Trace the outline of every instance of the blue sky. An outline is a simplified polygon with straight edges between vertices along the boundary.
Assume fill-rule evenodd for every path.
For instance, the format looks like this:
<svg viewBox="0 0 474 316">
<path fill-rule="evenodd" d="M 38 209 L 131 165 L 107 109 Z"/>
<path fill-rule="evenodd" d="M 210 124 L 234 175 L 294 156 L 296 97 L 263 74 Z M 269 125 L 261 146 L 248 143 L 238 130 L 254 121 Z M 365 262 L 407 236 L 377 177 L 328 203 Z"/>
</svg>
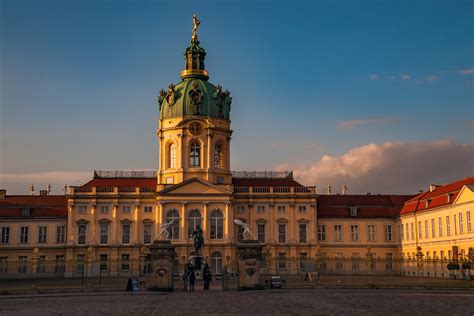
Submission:
<svg viewBox="0 0 474 316">
<path fill-rule="evenodd" d="M 263 170 L 286 168 L 314 171 L 323 156 L 330 157 L 347 169 L 356 168 L 344 159 L 351 151 L 373 143 L 383 148 L 384 143 L 431 145 L 421 157 L 431 157 L 430 148 L 438 148 L 437 142 L 449 140 L 445 152 L 464 146 L 468 148 L 467 155 L 452 173 L 430 169 L 420 182 L 455 180 L 448 176 L 473 175 L 473 166 L 467 160 L 472 159 L 474 106 L 474 3 L 470 1 L 66 1 L 2 1 L 0 24 L 1 69 L 0 150 L 0 186 L 23 192 L 32 174 L 52 172 L 90 172 L 95 169 L 157 169 L 156 123 L 158 112 L 156 100 L 159 90 L 179 81 L 179 73 L 184 67 L 183 52 L 191 37 L 192 14 L 197 13 L 202 22 L 198 32 L 202 47 L 207 50 L 206 65 L 212 83 L 219 84 L 232 92 L 232 169 Z M 332 181 L 330 172 L 317 171 L 305 184 Z M 387 187 L 395 191 L 411 190 L 415 188 Z M 72 184 L 79 179 L 68 175 L 67 181 Z M 353 175 L 351 184 L 357 187 L 356 178 L 363 175 Z M 413 168 L 420 168 L 420 162 L 413 162 Z"/>
</svg>

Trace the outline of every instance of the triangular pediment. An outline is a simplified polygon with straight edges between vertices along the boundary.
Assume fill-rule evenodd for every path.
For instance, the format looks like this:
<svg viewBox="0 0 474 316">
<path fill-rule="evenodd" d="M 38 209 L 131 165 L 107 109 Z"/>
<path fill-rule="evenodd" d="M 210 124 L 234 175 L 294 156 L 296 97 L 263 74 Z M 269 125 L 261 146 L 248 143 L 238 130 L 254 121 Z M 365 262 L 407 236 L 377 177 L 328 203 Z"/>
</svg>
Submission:
<svg viewBox="0 0 474 316">
<path fill-rule="evenodd" d="M 464 185 L 453 203 L 453 205 L 457 205 L 474 201 L 474 185 Z"/>
<path fill-rule="evenodd" d="M 233 193 L 220 187 L 214 185 L 198 178 L 192 178 L 181 183 L 165 189 L 158 194 L 163 195 L 229 195 Z"/>
</svg>

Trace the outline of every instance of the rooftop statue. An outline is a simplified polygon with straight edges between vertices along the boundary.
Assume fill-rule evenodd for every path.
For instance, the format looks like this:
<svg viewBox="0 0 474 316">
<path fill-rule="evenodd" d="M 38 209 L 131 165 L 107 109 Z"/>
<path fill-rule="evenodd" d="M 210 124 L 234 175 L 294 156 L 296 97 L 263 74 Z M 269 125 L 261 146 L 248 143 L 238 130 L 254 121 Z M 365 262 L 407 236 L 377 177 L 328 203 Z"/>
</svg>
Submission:
<svg viewBox="0 0 474 316">
<path fill-rule="evenodd" d="M 192 40 L 197 40 L 198 38 L 196 32 L 199 26 L 201 21 L 197 19 L 197 15 L 195 13 L 193 16 L 193 25 L 192 36 Z"/>
<path fill-rule="evenodd" d="M 156 239 L 159 240 L 169 240 L 170 238 L 169 228 L 175 221 L 175 219 L 173 219 L 166 223 L 161 225 L 160 227 L 160 231 Z"/>
</svg>

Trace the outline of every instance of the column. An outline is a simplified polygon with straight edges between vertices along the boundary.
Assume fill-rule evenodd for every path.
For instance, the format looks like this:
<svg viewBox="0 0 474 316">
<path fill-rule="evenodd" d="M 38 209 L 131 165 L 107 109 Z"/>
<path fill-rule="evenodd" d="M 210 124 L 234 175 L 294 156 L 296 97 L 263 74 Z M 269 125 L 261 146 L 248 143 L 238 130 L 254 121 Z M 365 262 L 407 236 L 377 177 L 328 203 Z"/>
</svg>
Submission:
<svg viewBox="0 0 474 316">
<path fill-rule="evenodd" d="M 95 245 L 97 244 L 96 239 L 97 239 L 95 215 L 96 211 L 96 205 L 95 201 L 91 203 L 91 209 L 89 219 L 90 217 L 90 230 L 88 241 L 89 244 Z"/>
<path fill-rule="evenodd" d="M 119 220 L 118 207 L 118 203 L 114 203 L 113 206 L 113 223 L 112 228 L 113 244 L 117 245 L 118 243 L 119 245 L 119 240 L 118 236 L 119 230 Z"/>
<path fill-rule="evenodd" d="M 69 203 L 68 216 L 68 224 L 67 231 L 68 237 L 67 242 L 68 240 L 68 245 L 70 245 L 74 244 L 74 238 L 75 234 L 74 229 L 75 229 L 74 224 L 74 209 L 75 205 L 71 203 L 70 205 Z"/>
<path fill-rule="evenodd" d="M 180 239 L 184 241 L 187 241 L 188 237 L 187 235 L 187 231 L 185 229 L 186 212 L 186 208 L 187 202 L 181 202 L 181 225 L 180 230 L 182 231 L 182 235 Z"/>
<path fill-rule="evenodd" d="M 205 240 L 209 240 L 209 237 L 210 235 L 207 230 L 208 218 L 207 214 L 209 202 L 203 202 L 203 216 L 202 229 L 204 233 L 205 239 Z"/>
<path fill-rule="evenodd" d="M 269 231 L 270 233 L 269 238 L 269 242 L 271 243 L 275 243 L 276 239 L 275 238 L 276 231 L 275 230 L 275 218 L 274 205 L 269 205 L 269 219 L 270 217 L 269 224 Z"/>
<path fill-rule="evenodd" d="M 232 236 L 234 236 L 229 234 L 229 222 L 231 221 L 233 222 L 232 216 L 230 216 L 229 211 L 231 203 L 227 201 L 228 202 L 225 202 L 224 224 L 224 239 L 226 242 L 230 241 L 230 237 Z"/>
<path fill-rule="evenodd" d="M 162 224 L 163 210 L 163 205 L 166 203 L 162 201 L 160 201 L 155 207 L 155 239 L 157 238 L 159 233 L 160 233 L 160 228 Z"/>
<path fill-rule="evenodd" d="M 134 230 L 134 243 L 136 244 L 140 244 L 140 230 L 141 224 L 140 226 L 141 216 L 141 211 L 140 213 L 141 205 L 138 203 L 136 203 L 135 206 L 135 210 L 134 223 L 135 221 Z"/>
<path fill-rule="evenodd" d="M 211 141 L 212 137 L 212 133 L 210 129 L 208 129 L 207 132 L 206 137 L 207 135 L 207 146 L 206 151 L 207 149 L 206 160 L 206 177 L 207 181 L 213 182 L 210 176 L 209 171 L 212 167 L 212 170 L 214 166 L 213 163 L 213 153 Z"/>
</svg>

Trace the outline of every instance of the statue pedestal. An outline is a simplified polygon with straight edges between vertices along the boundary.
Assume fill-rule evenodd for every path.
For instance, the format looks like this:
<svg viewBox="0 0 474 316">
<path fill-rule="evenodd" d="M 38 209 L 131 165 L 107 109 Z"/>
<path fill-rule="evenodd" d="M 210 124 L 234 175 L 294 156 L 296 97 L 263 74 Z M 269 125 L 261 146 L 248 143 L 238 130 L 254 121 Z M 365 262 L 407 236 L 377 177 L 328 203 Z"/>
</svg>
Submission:
<svg viewBox="0 0 474 316">
<path fill-rule="evenodd" d="M 149 247 L 151 256 L 152 264 L 152 270 L 153 272 L 149 280 L 149 290 L 154 291 L 173 291 L 174 287 L 173 280 L 173 271 L 175 247 L 171 243 L 169 240 L 155 240 L 151 246 Z"/>
<path fill-rule="evenodd" d="M 238 249 L 239 267 L 239 290 L 250 290 L 263 289 L 263 287 L 260 283 L 260 264 L 263 258 L 262 255 L 262 249 L 264 244 L 260 243 L 256 240 L 244 240 L 237 244 Z"/>
<path fill-rule="evenodd" d="M 199 254 L 194 253 L 189 256 L 189 260 L 193 266 L 196 278 L 196 279 L 200 280 L 203 278 L 202 271 L 206 262 L 204 257 L 200 254 Z"/>
</svg>

